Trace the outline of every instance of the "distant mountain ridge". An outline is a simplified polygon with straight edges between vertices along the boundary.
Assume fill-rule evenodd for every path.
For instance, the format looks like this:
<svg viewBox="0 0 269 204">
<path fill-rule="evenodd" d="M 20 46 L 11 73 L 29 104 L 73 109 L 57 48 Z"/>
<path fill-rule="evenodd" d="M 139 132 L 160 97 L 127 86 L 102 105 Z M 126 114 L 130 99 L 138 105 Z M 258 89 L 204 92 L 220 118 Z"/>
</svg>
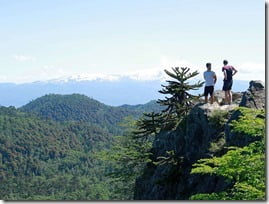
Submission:
<svg viewBox="0 0 269 204">
<path fill-rule="evenodd" d="M 9 83 L 0 83 L 0 105 L 5 106 L 11 106 L 20 107 L 39 97 L 49 94 L 71 94 L 76 93 L 85 95 L 95 99 L 107 105 L 118 106 L 125 104 L 133 105 L 144 104 L 152 100 L 155 100 L 162 97 L 158 92 L 161 88 L 161 84 L 166 82 L 159 80 L 138 80 L 126 77 L 123 77 L 116 80 L 102 79 L 88 80 L 81 78 L 65 78 L 61 79 L 28 83 L 21 84 Z M 243 91 L 247 89 L 248 85 L 247 81 L 234 80 L 233 91 Z M 216 89 L 222 89 L 222 80 L 217 81 Z M 197 93 L 202 93 L 203 89 L 197 91 Z"/>
<path fill-rule="evenodd" d="M 43 81 L 28 83 L 21 84 L 7 83 L 0 83 L 0 105 L 5 106 L 11 106 L 20 107 L 37 98 L 47 94 L 71 94 L 75 93 L 82 94 L 88 96 L 108 105 L 117 106 L 125 104 L 135 105 L 136 104 L 143 104 L 155 99 L 159 98 L 160 94 L 158 92 L 161 86 L 161 82 L 159 80 L 149 81 L 140 81 L 128 78 L 122 78 L 119 80 L 114 81 L 108 80 L 84 80 L 80 81 L 74 80 L 57 80 Z"/>
<path fill-rule="evenodd" d="M 150 102 L 143 104 L 131 105 L 125 104 L 118 107 L 127 108 L 125 109 L 141 112 L 158 112 L 163 109 L 157 102 L 156 100 L 151 100 Z"/>
</svg>

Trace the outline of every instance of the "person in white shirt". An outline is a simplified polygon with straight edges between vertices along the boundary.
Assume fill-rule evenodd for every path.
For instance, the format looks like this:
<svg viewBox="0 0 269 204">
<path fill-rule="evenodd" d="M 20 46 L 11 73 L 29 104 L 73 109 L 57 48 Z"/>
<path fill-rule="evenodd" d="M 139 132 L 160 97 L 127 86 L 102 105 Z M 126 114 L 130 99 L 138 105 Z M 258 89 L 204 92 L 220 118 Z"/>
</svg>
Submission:
<svg viewBox="0 0 269 204">
<path fill-rule="evenodd" d="M 205 85 L 204 92 L 205 99 L 205 103 L 208 103 L 208 94 L 210 94 L 210 103 L 213 104 L 214 100 L 214 94 L 213 96 L 214 90 L 214 86 L 217 80 L 217 78 L 215 72 L 211 71 L 211 63 L 207 63 L 206 65 L 207 69 L 208 70 L 204 72 Z"/>
</svg>

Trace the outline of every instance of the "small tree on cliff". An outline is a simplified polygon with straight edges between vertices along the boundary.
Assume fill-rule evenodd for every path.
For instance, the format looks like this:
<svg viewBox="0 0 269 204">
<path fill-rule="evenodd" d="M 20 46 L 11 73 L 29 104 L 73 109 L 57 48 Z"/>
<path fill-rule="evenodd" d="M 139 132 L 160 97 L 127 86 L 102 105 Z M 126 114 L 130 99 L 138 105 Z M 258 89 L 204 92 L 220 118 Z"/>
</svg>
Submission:
<svg viewBox="0 0 269 204">
<path fill-rule="evenodd" d="M 182 68 L 177 67 L 172 68 L 172 72 L 165 70 L 166 74 L 176 80 L 168 80 L 168 85 L 162 85 L 163 89 L 159 91 L 160 93 L 170 95 L 170 97 L 165 97 L 165 99 L 160 99 L 156 102 L 167 107 L 160 113 L 153 113 L 155 112 L 148 113 L 144 113 L 143 117 L 137 121 L 136 125 L 138 130 L 133 132 L 135 138 L 141 138 L 147 140 L 149 136 L 157 134 L 160 130 L 165 129 L 171 130 L 172 129 L 187 115 L 193 104 L 193 101 L 199 97 L 191 94 L 190 95 L 189 91 L 198 89 L 203 86 L 203 82 L 198 81 L 197 83 L 191 84 L 187 81 L 191 78 L 199 74 L 197 71 L 193 72 L 189 72 L 191 68 Z"/>
<path fill-rule="evenodd" d="M 162 85 L 163 89 L 158 92 L 167 95 L 171 95 L 163 99 L 159 99 L 157 102 L 162 105 L 167 107 L 163 112 L 163 117 L 165 118 L 166 124 L 169 128 L 173 127 L 187 115 L 193 104 L 194 100 L 198 98 L 199 96 L 192 95 L 189 91 L 196 90 L 203 86 L 204 82 L 199 81 L 191 85 L 188 80 L 198 75 L 198 71 L 190 72 L 190 68 L 184 67 L 178 68 L 180 67 L 171 68 L 173 72 L 166 70 L 163 71 L 168 75 L 175 80 L 167 80 L 168 85 Z"/>
</svg>

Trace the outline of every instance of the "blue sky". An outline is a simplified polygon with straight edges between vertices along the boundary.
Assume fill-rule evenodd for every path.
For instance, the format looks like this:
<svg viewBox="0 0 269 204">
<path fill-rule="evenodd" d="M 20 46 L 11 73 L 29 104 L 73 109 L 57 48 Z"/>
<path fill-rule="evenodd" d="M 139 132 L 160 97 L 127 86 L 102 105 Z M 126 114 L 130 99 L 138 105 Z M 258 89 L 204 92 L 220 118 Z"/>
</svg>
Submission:
<svg viewBox="0 0 269 204">
<path fill-rule="evenodd" d="M 213 68 L 221 77 L 222 60 L 227 59 L 239 70 L 238 79 L 264 79 L 265 43 L 265 16 L 264 12 L 265 2 L 260 0 L 152 0 L 24 0 L 0 0 L 0 82 L 23 82 L 50 79 L 75 75 L 88 76 L 104 76 L 108 78 L 112 75 L 131 75 L 142 80 L 159 78 L 163 69 L 173 66 L 188 66 L 195 70 L 204 71 L 206 62 L 212 62 Z"/>
</svg>

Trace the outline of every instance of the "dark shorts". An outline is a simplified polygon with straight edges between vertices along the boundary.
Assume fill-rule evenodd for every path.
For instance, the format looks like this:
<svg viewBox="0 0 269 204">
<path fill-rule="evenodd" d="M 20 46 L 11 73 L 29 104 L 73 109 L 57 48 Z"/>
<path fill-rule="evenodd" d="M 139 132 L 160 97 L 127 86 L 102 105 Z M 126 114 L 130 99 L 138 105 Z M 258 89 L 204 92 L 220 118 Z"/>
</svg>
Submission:
<svg viewBox="0 0 269 204">
<path fill-rule="evenodd" d="M 223 91 L 228 91 L 232 89 L 233 81 L 234 80 L 224 80 L 223 89 Z"/>
<path fill-rule="evenodd" d="M 214 86 L 205 86 L 204 91 L 204 96 L 208 96 L 209 93 L 211 97 L 212 96 L 214 91 Z"/>
</svg>

